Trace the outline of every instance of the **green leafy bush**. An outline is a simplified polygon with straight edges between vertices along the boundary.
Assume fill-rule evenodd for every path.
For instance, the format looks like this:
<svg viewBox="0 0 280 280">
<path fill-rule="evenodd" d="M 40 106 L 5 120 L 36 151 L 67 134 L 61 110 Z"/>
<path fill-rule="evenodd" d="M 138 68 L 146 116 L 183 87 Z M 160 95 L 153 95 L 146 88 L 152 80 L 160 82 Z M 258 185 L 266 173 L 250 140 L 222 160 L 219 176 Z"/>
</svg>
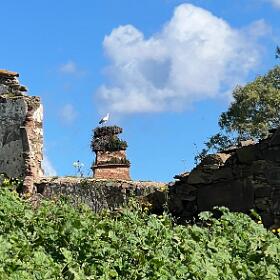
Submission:
<svg viewBox="0 0 280 280">
<path fill-rule="evenodd" d="M 244 214 L 232 213 L 226 209 L 222 209 L 223 214 L 220 219 L 213 219 L 210 213 L 206 212 L 199 214 L 203 226 L 191 225 L 176 225 L 167 213 L 160 216 L 150 215 L 134 202 L 127 207 L 115 212 L 104 212 L 97 214 L 92 213 L 90 209 L 82 205 L 78 208 L 74 208 L 65 201 L 42 201 L 38 208 L 33 209 L 29 203 L 18 197 L 17 193 L 6 188 L 0 188 L 0 280 L 14 279 L 137 279 L 169 279 L 226 279 L 230 280 L 239 279 L 279 279 L 280 263 L 280 246 L 278 237 L 271 233 Z"/>
</svg>

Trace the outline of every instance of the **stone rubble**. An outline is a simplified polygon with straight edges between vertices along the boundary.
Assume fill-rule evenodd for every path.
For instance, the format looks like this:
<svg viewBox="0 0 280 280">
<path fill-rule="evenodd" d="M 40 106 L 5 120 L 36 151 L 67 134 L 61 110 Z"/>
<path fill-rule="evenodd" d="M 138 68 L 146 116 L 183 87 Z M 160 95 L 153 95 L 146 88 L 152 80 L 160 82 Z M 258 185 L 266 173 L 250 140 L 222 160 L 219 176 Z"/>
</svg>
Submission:
<svg viewBox="0 0 280 280">
<path fill-rule="evenodd" d="M 225 206 L 234 211 L 239 211 L 247 213 L 252 209 L 256 209 L 261 216 L 266 227 L 280 227 L 280 127 L 268 138 L 257 143 L 250 141 L 243 142 L 240 146 L 214 155 L 209 155 L 196 167 L 192 171 L 176 176 L 177 181 L 169 185 L 169 206 L 172 213 L 185 219 L 191 219 L 196 216 L 199 212 L 207 210 L 212 210 L 214 206 Z"/>
<path fill-rule="evenodd" d="M 25 86 L 21 85 L 20 84 L 18 79 L 19 75 L 18 73 L 0 69 L 0 95 L 7 94 L 8 94 L 16 96 L 20 96 L 25 94 L 26 91 L 27 93 L 27 89 Z"/>
</svg>

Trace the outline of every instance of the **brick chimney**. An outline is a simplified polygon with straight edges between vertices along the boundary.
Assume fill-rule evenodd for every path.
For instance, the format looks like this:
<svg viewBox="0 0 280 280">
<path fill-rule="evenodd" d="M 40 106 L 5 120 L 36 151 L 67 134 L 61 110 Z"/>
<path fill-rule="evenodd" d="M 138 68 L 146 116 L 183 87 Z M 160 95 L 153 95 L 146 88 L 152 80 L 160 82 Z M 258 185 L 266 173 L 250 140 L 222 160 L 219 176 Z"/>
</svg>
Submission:
<svg viewBox="0 0 280 280">
<path fill-rule="evenodd" d="M 112 179 L 127 180 L 131 180 L 129 173 L 130 162 L 126 157 L 126 151 L 127 145 L 126 141 L 120 140 L 118 134 L 122 133 L 122 128 L 115 126 L 106 126 L 102 127 L 99 127 L 94 130 L 94 134 L 92 139 L 91 146 L 93 151 L 96 155 L 95 161 L 92 167 L 94 178 L 99 179 Z"/>
</svg>

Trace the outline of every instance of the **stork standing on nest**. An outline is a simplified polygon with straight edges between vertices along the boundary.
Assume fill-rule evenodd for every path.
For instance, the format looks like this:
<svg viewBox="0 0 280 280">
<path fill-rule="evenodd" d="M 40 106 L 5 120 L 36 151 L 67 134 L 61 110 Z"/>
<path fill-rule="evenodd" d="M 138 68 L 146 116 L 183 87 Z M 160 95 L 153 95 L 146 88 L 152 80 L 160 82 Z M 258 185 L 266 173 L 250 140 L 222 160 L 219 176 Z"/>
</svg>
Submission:
<svg viewBox="0 0 280 280">
<path fill-rule="evenodd" d="M 99 122 L 99 124 L 103 125 L 108 122 L 109 118 L 109 113 L 107 113 L 107 115 L 102 118 Z"/>
</svg>

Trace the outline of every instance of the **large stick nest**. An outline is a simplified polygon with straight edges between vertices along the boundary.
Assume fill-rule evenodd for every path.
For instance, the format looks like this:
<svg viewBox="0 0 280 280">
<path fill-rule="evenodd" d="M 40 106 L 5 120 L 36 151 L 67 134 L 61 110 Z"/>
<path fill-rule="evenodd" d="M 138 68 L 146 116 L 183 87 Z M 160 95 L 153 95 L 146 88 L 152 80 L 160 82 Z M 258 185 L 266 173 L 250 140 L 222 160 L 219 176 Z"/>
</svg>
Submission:
<svg viewBox="0 0 280 280">
<path fill-rule="evenodd" d="M 103 127 L 99 127 L 94 130 L 94 134 L 91 143 L 91 147 L 93 151 L 113 151 L 126 150 L 127 146 L 127 142 L 118 138 L 117 134 L 122 133 L 122 128 L 115 126 L 107 126 Z"/>
<path fill-rule="evenodd" d="M 105 126 L 103 127 L 98 127 L 95 129 L 94 130 L 94 138 L 103 137 L 103 136 L 116 135 L 122 133 L 122 128 L 117 126 Z"/>
</svg>

